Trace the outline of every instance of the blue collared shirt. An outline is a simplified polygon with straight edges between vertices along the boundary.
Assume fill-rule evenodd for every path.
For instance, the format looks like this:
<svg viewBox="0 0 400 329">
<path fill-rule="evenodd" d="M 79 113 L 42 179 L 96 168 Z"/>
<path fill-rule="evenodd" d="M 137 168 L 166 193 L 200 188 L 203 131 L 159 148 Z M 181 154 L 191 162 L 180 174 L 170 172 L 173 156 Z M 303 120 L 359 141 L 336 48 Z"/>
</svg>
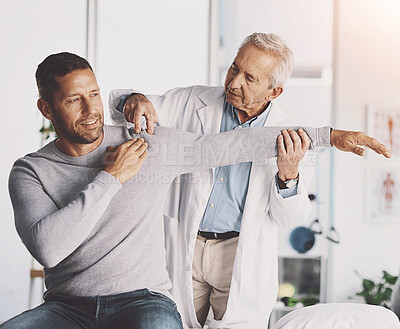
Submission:
<svg viewBox="0 0 400 329">
<path fill-rule="evenodd" d="M 251 162 L 247 162 L 215 168 L 214 179 L 214 185 L 198 230 L 219 233 L 233 231 L 240 231 L 242 216 L 247 194 L 252 164 Z M 271 109 L 271 104 L 268 105 L 267 109 L 258 116 L 251 119 L 241 124 L 238 114 L 237 109 L 235 108 L 225 100 L 220 130 L 220 132 L 224 132 L 237 129 L 252 127 L 263 127 Z M 285 198 L 292 196 L 297 194 L 297 186 L 292 188 L 281 190 L 278 188 L 279 193 Z"/>
</svg>

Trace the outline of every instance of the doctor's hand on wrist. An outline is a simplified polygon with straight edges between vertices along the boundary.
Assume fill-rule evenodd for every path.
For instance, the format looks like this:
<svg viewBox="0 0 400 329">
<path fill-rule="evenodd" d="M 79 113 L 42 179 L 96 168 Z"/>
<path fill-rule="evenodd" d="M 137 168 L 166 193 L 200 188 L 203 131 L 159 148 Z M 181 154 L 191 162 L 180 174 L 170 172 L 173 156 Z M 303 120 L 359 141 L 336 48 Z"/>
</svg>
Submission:
<svg viewBox="0 0 400 329">
<path fill-rule="evenodd" d="M 278 151 L 277 164 L 279 172 L 278 171 L 278 176 L 282 181 L 286 181 L 298 178 L 298 168 L 299 164 L 305 155 L 310 146 L 311 141 L 303 129 L 299 129 L 299 131 L 297 132 L 293 130 L 283 130 L 280 136 L 278 136 Z"/>
<path fill-rule="evenodd" d="M 369 136 L 362 132 L 348 131 L 333 129 L 331 132 L 331 145 L 342 151 L 351 152 L 357 155 L 362 156 L 366 153 L 362 146 L 369 148 L 374 151 L 378 154 L 381 154 L 387 158 L 391 158 L 391 150 L 377 140 Z"/>
<path fill-rule="evenodd" d="M 150 135 L 154 133 L 154 123 L 158 121 L 157 115 L 152 103 L 142 94 L 133 94 L 127 98 L 123 111 L 126 121 L 135 124 L 135 132 L 138 133 L 141 131 L 141 122 L 142 116 L 145 116 L 147 127 L 147 131 Z"/>
</svg>

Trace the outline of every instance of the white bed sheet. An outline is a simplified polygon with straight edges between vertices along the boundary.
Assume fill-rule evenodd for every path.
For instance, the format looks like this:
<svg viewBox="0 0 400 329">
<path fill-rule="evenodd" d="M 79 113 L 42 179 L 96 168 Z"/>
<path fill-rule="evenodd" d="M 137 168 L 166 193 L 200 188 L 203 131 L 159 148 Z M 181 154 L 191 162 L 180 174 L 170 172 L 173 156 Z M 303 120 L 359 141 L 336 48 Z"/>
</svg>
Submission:
<svg viewBox="0 0 400 329">
<path fill-rule="evenodd" d="M 363 304 L 347 303 L 327 303 L 301 308 L 291 312 L 280 319 L 273 328 L 276 329 L 400 329 L 400 322 L 396 315 L 391 311 L 383 307 Z"/>
</svg>

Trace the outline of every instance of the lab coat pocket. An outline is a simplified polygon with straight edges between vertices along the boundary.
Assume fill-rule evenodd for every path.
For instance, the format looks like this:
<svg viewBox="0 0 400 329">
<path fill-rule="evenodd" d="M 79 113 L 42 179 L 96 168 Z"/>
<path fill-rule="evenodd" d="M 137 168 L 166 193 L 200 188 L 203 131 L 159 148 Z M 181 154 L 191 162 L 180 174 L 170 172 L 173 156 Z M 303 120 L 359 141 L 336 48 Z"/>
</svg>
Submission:
<svg viewBox="0 0 400 329">
<path fill-rule="evenodd" d="M 182 238 L 181 225 L 179 219 L 165 215 L 164 216 L 165 242 L 167 269 L 172 279 L 174 271 L 178 270 L 181 262 L 183 249 L 182 244 Z"/>
</svg>

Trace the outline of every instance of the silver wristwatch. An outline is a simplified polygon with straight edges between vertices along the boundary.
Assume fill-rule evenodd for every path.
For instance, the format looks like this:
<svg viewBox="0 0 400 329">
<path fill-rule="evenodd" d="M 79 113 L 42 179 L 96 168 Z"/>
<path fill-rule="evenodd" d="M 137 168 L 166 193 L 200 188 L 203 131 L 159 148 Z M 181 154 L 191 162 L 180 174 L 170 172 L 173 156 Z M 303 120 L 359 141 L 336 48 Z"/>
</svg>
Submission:
<svg viewBox="0 0 400 329">
<path fill-rule="evenodd" d="M 299 175 L 294 179 L 290 179 L 286 181 L 282 181 L 279 177 L 278 172 L 276 175 L 276 179 L 278 183 L 278 186 L 285 188 L 290 188 L 295 187 L 298 183 L 299 179 Z"/>
</svg>

